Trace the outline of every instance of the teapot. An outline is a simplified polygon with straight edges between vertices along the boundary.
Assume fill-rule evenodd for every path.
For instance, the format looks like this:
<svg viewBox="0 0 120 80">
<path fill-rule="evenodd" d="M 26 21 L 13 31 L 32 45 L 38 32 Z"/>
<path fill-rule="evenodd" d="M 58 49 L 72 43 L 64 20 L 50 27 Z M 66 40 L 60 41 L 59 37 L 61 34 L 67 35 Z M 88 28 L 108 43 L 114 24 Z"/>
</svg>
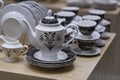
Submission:
<svg viewBox="0 0 120 80">
<path fill-rule="evenodd" d="M 52 15 L 52 11 L 50 10 L 48 10 L 48 16 L 47 16 L 39 22 L 39 24 L 35 27 L 35 31 L 32 30 L 32 28 L 27 21 L 23 20 L 26 24 L 27 26 L 28 24 L 28 30 L 27 28 L 28 34 L 28 35 L 32 44 L 35 48 L 39 49 L 42 54 L 43 55 L 45 55 L 42 57 L 46 56 L 50 56 L 55 58 L 55 57 L 60 50 L 65 46 L 67 45 L 77 36 L 78 32 L 79 29 L 78 29 L 77 25 L 73 24 L 70 24 L 65 27 L 61 25 L 60 21 L 53 16 Z M 70 40 L 65 43 L 64 42 L 65 35 L 67 34 L 67 29 L 71 29 L 72 30 L 71 33 L 73 32 L 76 35 L 70 39 Z"/>
</svg>

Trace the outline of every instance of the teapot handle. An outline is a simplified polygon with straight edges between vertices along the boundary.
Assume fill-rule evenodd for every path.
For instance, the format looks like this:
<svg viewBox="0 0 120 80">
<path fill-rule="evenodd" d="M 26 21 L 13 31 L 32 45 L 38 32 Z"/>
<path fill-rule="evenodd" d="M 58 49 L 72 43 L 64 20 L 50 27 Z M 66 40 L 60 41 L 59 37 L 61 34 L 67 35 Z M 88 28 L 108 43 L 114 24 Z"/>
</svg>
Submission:
<svg viewBox="0 0 120 80">
<path fill-rule="evenodd" d="M 21 53 L 23 54 L 21 55 L 25 55 L 26 54 L 28 50 L 28 46 L 27 45 L 23 45 Z"/>
<path fill-rule="evenodd" d="M 4 6 L 4 1 L 2 0 L 0 0 L 0 4 L 1 4 L 0 8 L 3 8 Z"/>
<path fill-rule="evenodd" d="M 67 34 L 71 33 L 75 34 L 74 37 L 73 36 L 70 40 L 63 44 L 63 46 L 67 46 L 69 43 L 73 41 L 78 34 L 79 30 L 77 25 L 73 24 L 70 24 L 65 27 L 66 32 L 68 28 L 72 28 L 71 31 Z M 74 29 L 76 30 L 73 30 Z"/>
<path fill-rule="evenodd" d="M 0 53 L 4 53 L 4 51 L 1 45 L 0 47 Z"/>
</svg>

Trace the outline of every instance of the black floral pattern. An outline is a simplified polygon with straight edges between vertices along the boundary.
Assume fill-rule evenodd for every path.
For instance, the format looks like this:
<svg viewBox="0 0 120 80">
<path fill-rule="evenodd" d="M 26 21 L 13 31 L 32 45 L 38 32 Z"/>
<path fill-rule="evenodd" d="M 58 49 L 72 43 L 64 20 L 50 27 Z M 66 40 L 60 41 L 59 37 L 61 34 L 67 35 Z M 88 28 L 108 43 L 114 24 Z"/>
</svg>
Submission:
<svg viewBox="0 0 120 80">
<path fill-rule="evenodd" d="M 55 32 L 46 32 L 40 35 L 40 40 L 43 41 L 45 46 L 50 50 L 52 50 L 55 46 L 56 45 L 55 42 L 59 41 L 61 39 L 59 35 L 60 34 L 58 34 Z"/>
</svg>

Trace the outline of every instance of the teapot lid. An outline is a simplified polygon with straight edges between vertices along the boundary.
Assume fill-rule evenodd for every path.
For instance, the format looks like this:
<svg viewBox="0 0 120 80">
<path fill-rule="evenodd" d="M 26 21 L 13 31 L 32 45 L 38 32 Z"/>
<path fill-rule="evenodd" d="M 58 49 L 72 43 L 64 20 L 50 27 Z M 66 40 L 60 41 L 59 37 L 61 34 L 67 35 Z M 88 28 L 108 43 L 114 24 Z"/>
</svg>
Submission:
<svg viewBox="0 0 120 80">
<path fill-rule="evenodd" d="M 52 11 L 50 10 L 48 10 L 48 14 L 45 18 L 41 20 L 41 23 L 46 24 L 55 24 L 59 23 L 57 19 L 53 16 L 52 15 Z"/>
</svg>

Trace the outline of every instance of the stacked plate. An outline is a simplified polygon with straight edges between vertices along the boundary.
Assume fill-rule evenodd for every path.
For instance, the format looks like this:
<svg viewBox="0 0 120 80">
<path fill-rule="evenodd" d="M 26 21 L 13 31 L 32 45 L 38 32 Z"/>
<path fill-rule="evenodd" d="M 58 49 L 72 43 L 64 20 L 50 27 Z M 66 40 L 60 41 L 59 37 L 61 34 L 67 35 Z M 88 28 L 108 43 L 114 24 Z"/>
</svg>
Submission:
<svg viewBox="0 0 120 80">
<path fill-rule="evenodd" d="M 42 5 L 37 3 L 33 1 L 25 1 L 20 3 L 14 4 L 9 4 L 5 6 L 2 10 L 2 14 L 0 16 L 1 16 L 0 20 L 1 18 L 0 22 L 1 20 L 1 29 L 2 29 L 4 34 L 7 36 L 15 38 L 19 38 L 21 37 L 21 33 L 24 31 L 27 32 L 28 28 L 27 30 L 28 25 L 29 27 L 30 25 L 35 32 L 35 27 L 39 22 L 42 19 L 46 16 L 47 16 L 47 13 L 48 9 Z"/>
<path fill-rule="evenodd" d="M 94 7 L 98 9 L 109 10 L 113 10 L 117 8 L 117 0 L 95 0 L 94 3 Z"/>
<path fill-rule="evenodd" d="M 92 0 L 66 0 L 68 6 L 73 6 L 82 7 L 80 8 L 90 7 L 92 4 Z"/>
<path fill-rule="evenodd" d="M 33 1 L 25 1 L 17 4 L 19 4 L 19 5 L 25 8 L 32 14 L 34 19 L 36 23 L 36 26 L 38 24 L 40 20 L 47 16 L 48 9 L 46 8 L 41 4 L 39 4 Z"/>
<path fill-rule="evenodd" d="M 26 53 L 26 58 L 28 62 L 29 63 L 33 65 L 34 65 L 45 68 L 58 68 L 72 65 L 76 58 L 75 52 L 74 54 L 70 49 L 71 48 L 66 48 L 62 50 L 62 51 L 66 53 L 68 57 L 64 60 L 56 61 L 46 61 L 38 59 L 35 57 L 35 53 L 39 51 L 40 50 L 38 50 L 34 48 L 32 50 L 28 51 L 27 55 Z"/>
</svg>

